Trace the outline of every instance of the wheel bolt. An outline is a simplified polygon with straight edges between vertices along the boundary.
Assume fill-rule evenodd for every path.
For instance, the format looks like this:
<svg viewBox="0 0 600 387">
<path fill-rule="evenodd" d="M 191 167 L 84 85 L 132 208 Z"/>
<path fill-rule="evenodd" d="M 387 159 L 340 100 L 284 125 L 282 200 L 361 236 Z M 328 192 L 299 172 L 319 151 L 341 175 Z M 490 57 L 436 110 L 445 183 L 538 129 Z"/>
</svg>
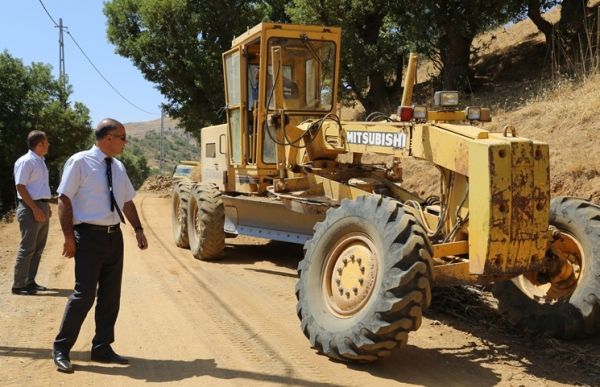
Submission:
<svg viewBox="0 0 600 387">
<path fill-rule="evenodd" d="M 357 263 L 360 265 L 362 261 L 363 260 L 359 257 L 358 259 L 357 257 Z"/>
<path fill-rule="evenodd" d="M 340 295 L 344 295 L 342 294 L 344 293 L 342 288 L 339 289 Z"/>
<path fill-rule="evenodd" d="M 359 280 L 358 280 L 360 285 L 363 285 L 364 281 L 364 279 L 363 278 L 359 278 Z"/>
<path fill-rule="evenodd" d="M 350 298 L 350 292 L 347 291 L 346 293 L 346 297 L 349 298 Z"/>
<path fill-rule="evenodd" d="M 338 270 L 337 270 L 339 275 L 341 275 L 343 271 L 343 269 L 342 268 L 338 268 Z"/>
<path fill-rule="evenodd" d="M 338 286 L 340 285 L 341 281 L 340 279 L 336 279 L 335 281 Z"/>
<path fill-rule="evenodd" d="M 356 295 L 358 293 L 358 289 L 359 288 L 355 287 L 353 289 L 354 294 Z"/>
<path fill-rule="evenodd" d="M 365 274 L 364 273 L 365 271 L 365 267 L 360 266 L 362 267 L 360 267 L 361 273 Z"/>
<path fill-rule="evenodd" d="M 351 261 L 354 262 L 355 260 L 355 256 L 353 253 L 350 257 Z"/>
<path fill-rule="evenodd" d="M 344 265 L 346 266 L 348 262 L 348 260 L 349 259 L 345 258 L 343 260 Z"/>
</svg>

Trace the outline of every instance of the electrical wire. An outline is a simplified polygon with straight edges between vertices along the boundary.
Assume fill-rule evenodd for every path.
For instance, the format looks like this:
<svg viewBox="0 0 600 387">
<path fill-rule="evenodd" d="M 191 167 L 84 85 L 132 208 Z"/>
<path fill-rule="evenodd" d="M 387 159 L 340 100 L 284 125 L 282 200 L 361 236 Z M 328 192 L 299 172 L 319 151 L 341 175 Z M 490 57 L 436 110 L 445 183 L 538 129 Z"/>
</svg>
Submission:
<svg viewBox="0 0 600 387">
<path fill-rule="evenodd" d="M 55 27 L 59 27 L 59 26 L 49 12 L 43 3 L 42 0 L 38 0 L 41 5 L 48 16 L 54 24 Z"/>
<path fill-rule="evenodd" d="M 98 74 L 112 89 L 116 93 L 125 101 L 133 107 L 145 113 L 152 115 L 157 115 L 160 113 L 152 112 L 148 111 L 140 107 L 131 101 L 122 94 L 104 75 L 93 62 L 86 53 L 76 40 L 69 30 L 66 30 L 67 35 L 70 37 L 76 46 L 81 52 L 86 59 Z M 42 0 L 38 0 L 45 12 L 53 23 L 55 27 L 59 27 L 55 20 L 49 12 L 43 3 Z"/>
<path fill-rule="evenodd" d="M 384 113 L 380 112 L 372 112 L 366 117 L 365 121 L 371 122 L 372 121 L 376 121 L 384 120 L 388 122 L 392 122 L 392 119 Z"/>
<path fill-rule="evenodd" d="M 148 111 L 140 107 L 131 101 L 127 98 L 118 90 L 112 84 L 102 73 L 88 56 L 83 49 L 77 42 L 72 34 L 68 30 L 67 33 L 69 37 L 70 37 L 90 64 L 102 79 L 125 101 L 135 108 L 143 112 L 152 115 L 156 115 L 160 113 L 152 112 Z"/>
</svg>

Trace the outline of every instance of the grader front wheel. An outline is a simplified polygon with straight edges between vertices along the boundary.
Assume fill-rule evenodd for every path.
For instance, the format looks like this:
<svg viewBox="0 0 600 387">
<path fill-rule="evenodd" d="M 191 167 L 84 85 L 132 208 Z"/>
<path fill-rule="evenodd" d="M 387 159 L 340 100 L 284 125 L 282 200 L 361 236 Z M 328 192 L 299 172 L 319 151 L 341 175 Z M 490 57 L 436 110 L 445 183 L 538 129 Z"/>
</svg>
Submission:
<svg viewBox="0 0 600 387">
<path fill-rule="evenodd" d="M 172 196 L 172 225 L 173 237 L 177 246 L 183 248 L 189 248 L 188 230 L 187 223 L 188 204 L 190 199 L 190 194 L 193 183 L 190 179 L 182 179 L 174 184 Z"/>
<path fill-rule="evenodd" d="M 554 199 L 551 204 L 550 215 L 550 223 L 554 228 L 554 234 L 547 253 L 547 258 L 551 263 L 546 272 L 525 275 L 495 285 L 494 294 L 499 300 L 499 308 L 512 323 L 525 330 L 534 333 L 565 338 L 586 337 L 600 332 L 600 207 L 579 199 L 562 197 Z"/>
<path fill-rule="evenodd" d="M 325 220 L 315 226 L 314 237 L 305 244 L 305 255 L 298 268 L 300 278 L 296 287 L 297 309 L 303 331 L 310 341 L 312 346 L 325 355 L 344 361 L 370 362 L 389 355 L 393 349 L 406 343 L 409 332 L 419 328 L 423 311 L 430 305 L 432 281 L 431 247 L 422 229 L 412 215 L 406 213 L 398 203 L 377 195 L 342 201 L 340 208 L 329 210 Z"/>
<path fill-rule="evenodd" d="M 224 206 L 221 197 L 221 193 L 214 184 L 199 183 L 194 186 L 191 193 L 191 198 L 188 210 L 188 229 L 190 249 L 195 258 L 202 260 L 208 260 L 220 258 L 223 252 L 225 246 L 224 217 Z"/>
</svg>

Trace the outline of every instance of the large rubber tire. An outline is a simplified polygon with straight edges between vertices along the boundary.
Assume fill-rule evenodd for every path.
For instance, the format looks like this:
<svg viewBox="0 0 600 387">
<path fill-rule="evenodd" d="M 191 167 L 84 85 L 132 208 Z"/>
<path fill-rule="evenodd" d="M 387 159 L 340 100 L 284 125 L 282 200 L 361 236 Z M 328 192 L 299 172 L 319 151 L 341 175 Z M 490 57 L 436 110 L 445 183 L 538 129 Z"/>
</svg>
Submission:
<svg viewBox="0 0 600 387">
<path fill-rule="evenodd" d="M 550 216 L 550 224 L 559 230 L 548 251 L 547 258 L 564 257 L 567 263 L 558 267 L 568 266 L 558 273 L 551 282 L 544 284 L 531 275 L 518 277 L 512 280 L 499 283 L 494 286 L 493 293 L 499 301 L 499 311 L 505 314 L 509 321 L 521 329 L 530 333 L 567 339 L 587 337 L 600 332 L 600 207 L 581 199 L 560 197 L 551 201 Z"/>
<path fill-rule="evenodd" d="M 189 248 L 189 243 L 187 223 L 188 206 L 191 190 L 193 186 L 193 182 L 188 179 L 183 179 L 178 181 L 174 185 L 172 195 L 172 225 L 173 237 L 177 246 L 183 248 Z"/>
<path fill-rule="evenodd" d="M 199 183 L 194 186 L 191 193 L 191 199 L 189 203 L 188 214 L 188 230 L 190 249 L 195 258 L 202 260 L 209 260 L 221 258 L 225 246 L 224 217 L 224 206 L 221 197 L 221 193 L 215 184 Z"/>
<path fill-rule="evenodd" d="M 301 322 L 301 328 L 313 347 L 323 354 L 342 361 L 371 362 L 391 354 L 391 350 L 406 343 L 409 332 L 420 328 L 422 314 L 431 301 L 432 263 L 431 259 L 432 251 L 426 234 L 413 216 L 405 211 L 397 202 L 376 195 L 359 197 L 355 200 L 344 199 L 339 208 L 328 210 L 325 220 L 315 225 L 313 238 L 305 243 L 305 257 L 298 265 L 299 279 L 296 288 L 297 312 Z"/>
</svg>

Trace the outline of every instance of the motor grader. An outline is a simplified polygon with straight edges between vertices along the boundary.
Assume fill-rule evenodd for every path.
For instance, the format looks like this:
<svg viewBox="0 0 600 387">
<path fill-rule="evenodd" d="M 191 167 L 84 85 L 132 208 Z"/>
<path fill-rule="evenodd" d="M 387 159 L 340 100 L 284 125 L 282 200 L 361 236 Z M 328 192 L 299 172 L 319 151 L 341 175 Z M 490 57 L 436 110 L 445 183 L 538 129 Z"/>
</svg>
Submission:
<svg viewBox="0 0 600 387">
<path fill-rule="evenodd" d="M 339 80 L 340 28 L 262 23 L 233 40 L 232 49 L 223 54 L 227 123 L 201 129 L 201 179 L 183 179 L 175 185 L 173 193 L 173 232 L 177 246 L 188 248 L 197 259 L 208 260 L 222 257 L 226 236 L 247 235 L 304 244 L 304 257 L 298 264 L 297 310 L 302 330 L 317 351 L 343 361 L 372 362 L 406 343 L 409 332 L 419 329 L 423 312 L 431 303 L 431 287 L 467 284 L 493 284 L 500 311 L 525 331 L 568 338 L 592 335 L 600 330 L 600 208 L 584 200 L 564 197 L 550 199 L 548 144 L 520 137 L 512 126 L 497 134 L 483 128 L 490 119 L 489 109 L 477 107 L 459 108 L 458 92 L 436 92 L 432 106 L 412 104 L 417 57 L 411 54 L 404 78 L 404 93 L 397 114 L 365 122 L 344 122 L 336 114 Z M 408 158 L 427 160 L 440 172 L 440 194 L 422 198 L 402 186 L 402 160 Z M 390 156 L 387 164 L 363 162 L 363 154 Z"/>
</svg>

